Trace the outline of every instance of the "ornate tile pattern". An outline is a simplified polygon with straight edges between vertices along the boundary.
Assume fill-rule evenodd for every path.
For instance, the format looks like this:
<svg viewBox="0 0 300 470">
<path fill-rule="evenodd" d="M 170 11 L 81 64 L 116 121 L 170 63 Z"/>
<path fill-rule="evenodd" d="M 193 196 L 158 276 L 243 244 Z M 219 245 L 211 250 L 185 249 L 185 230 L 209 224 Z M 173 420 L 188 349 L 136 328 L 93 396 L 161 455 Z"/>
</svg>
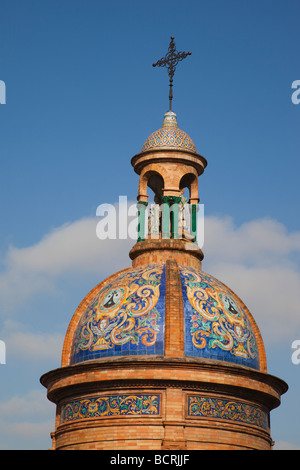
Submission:
<svg viewBox="0 0 300 470">
<path fill-rule="evenodd" d="M 257 426 L 267 430 L 269 429 L 269 418 L 267 413 L 258 408 L 243 402 L 239 402 L 223 399 L 199 396 L 188 396 L 188 406 L 187 415 L 190 417 L 199 417 L 219 419 L 223 419 Z"/>
<path fill-rule="evenodd" d="M 259 359 L 257 342 L 251 325 L 246 313 L 238 300 L 220 281 L 209 275 L 191 268 L 180 266 L 183 294 L 184 316 L 185 356 L 201 357 L 237 363 L 259 370 Z"/>
<path fill-rule="evenodd" d="M 175 127 L 171 127 L 167 128 L 161 128 L 151 134 L 145 142 L 142 148 L 142 152 L 148 150 L 156 149 L 160 148 L 177 149 L 182 149 L 191 151 L 196 153 L 197 151 L 195 146 L 191 138 L 183 131 Z"/>
<path fill-rule="evenodd" d="M 98 292 L 88 306 L 77 326 L 73 339 L 71 364 L 103 357 L 143 354 L 164 354 L 165 286 L 165 265 L 149 265 L 138 268 L 133 268 L 115 279 L 108 285 Z"/>
<path fill-rule="evenodd" d="M 136 395 L 118 395 L 95 397 L 88 397 L 76 400 L 62 406 L 60 421 L 61 424 L 77 420 L 86 419 L 103 418 L 113 416 L 155 416 L 160 415 L 160 395 Z"/>
</svg>

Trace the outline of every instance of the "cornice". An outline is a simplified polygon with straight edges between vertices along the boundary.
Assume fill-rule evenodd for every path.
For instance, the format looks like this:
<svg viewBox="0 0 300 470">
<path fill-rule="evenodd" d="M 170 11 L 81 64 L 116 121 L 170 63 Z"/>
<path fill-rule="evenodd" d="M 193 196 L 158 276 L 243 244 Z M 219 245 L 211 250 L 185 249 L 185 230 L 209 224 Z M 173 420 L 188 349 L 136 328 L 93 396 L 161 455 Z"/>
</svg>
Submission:
<svg viewBox="0 0 300 470">
<path fill-rule="evenodd" d="M 255 399 L 271 410 L 280 404 L 280 396 L 287 391 L 287 384 L 282 380 L 272 375 L 242 366 L 216 361 L 204 360 L 197 358 L 178 358 L 161 356 L 149 357 L 138 357 L 108 358 L 104 360 L 90 361 L 53 370 L 43 375 L 39 381 L 48 389 L 48 398 L 56 403 L 67 397 L 111 389 L 112 390 L 120 390 L 126 388 L 179 388 L 187 390 L 215 392 L 246 399 Z M 96 376 L 97 372 L 106 371 L 108 376 L 121 369 L 123 371 L 130 370 L 139 371 L 149 369 L 162 371 L 167 368 L 169 375 L 167 379 L 143 378 L 134 379 L 126 377 L 126 372 L 122 378 L 101 380 Z M 219 377 L 223 376 L 223 380 L 178 379 L 175 375 L 170 377 L 170 369 L 176 371 L 182 370 L 191 372 L 195 371 L 206 372 Z M 271 387 L 274 393 L 258 390 L 259 383 Z M 230 376 L 235 376 L 237 385 L 226 383 L 226 379 Z M 74 377 L 73 384 L 58 385 L 65 380 Z M 247 378 L 253 382 L 253 386 L 245 387 L 244 382 Z M 76 380 L 77 375 L 79 379 L 84 373 L 86 380 Z"/>
</svg>

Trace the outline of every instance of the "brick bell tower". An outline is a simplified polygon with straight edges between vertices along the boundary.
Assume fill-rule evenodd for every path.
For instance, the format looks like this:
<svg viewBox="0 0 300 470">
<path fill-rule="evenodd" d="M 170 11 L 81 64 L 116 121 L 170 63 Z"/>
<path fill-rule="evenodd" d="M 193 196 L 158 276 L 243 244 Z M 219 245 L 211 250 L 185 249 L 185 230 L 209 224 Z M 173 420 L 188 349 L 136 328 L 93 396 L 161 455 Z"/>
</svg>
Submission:
<svg viewBox="0 0 300 470">
<path fill-rule="evenodd" d="M 199 155 L 191 138 L 178 127 L 175 113 L 170 110 L 165 115 L 162 127 L 150 135 L 139 153 L 131 159 L 134 170 L 139 176 L 138 197 L 138 240 L 129 253 L 133 265 L 102 281 L 88 293 L 76 310 L 67 330 L 62 353 L 61 367 L 42 375 L 41 382 L 47 389 L 47 397 L 56 404 L 56 421 L 53 436 L 53 449 L 75 449 L 129 450 L 271 449 L 273 444 L 270 432 L 270 411 L 279 405 L 281 395 L 287 391 L 287 384 L 280 379 L 267 373 L 266 357 L 262 339 L 255 321 L 245 304 L 232 290 L 216 278 L 202 270 L 203 253 L 197 244 L 197 224 L 199 204 L 198 179 L 207 165 L 206 159 Z"/>
</svg>

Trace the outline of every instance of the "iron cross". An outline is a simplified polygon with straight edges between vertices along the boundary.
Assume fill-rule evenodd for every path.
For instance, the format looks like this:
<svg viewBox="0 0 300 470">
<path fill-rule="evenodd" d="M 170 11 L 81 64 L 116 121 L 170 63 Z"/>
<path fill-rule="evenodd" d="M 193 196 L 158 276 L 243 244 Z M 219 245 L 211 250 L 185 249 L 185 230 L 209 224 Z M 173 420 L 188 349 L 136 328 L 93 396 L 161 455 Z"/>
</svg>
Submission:
<svg viewBox="0 0 300 470">
<path fill-rule="evenodd" d="M 162 58 L 153 64 L 153 67 L 160 66 L 166 66 L 168 71 L 170 91 L 169 92 L 169 110 L 171 110 L 173 95 L 172 89 L 173 85 L 173 78 L 177 64 L 189 55 L 191 55 L 191 52 L 180 52 L 176 51 L 175 41 L 173 36 L 171 36 L 171 40 L 169 46 L 166 56 Z"/>
</svg>

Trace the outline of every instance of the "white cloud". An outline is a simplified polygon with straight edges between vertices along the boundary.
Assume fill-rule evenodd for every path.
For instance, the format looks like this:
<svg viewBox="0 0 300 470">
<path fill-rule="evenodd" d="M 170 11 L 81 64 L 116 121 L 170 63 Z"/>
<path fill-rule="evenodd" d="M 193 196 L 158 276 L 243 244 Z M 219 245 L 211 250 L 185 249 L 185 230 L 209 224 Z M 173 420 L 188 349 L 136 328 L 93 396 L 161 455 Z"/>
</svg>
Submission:
<svg viewBox="0 0 300 470">
<path fill-rule="evenodd" d="M 12 437 L 13 439 L 13 449 L 46 448 L 51 447 L 50 432 L 54 430 L 55 412 L 55 405 L 49 402 L 46 397 L 44 390 L 33 390 L 22 396 L 16 395 L 0 403 L 0 414 L 1 418 L 0 425 L 0 445 L 2 449 L 8 449 L 12 447 Z"/>
<path fill-rule="evenodd" d="M 50 430 L 54 430 L 54 419 L 41 422 L 29 422 L 25 421 L 21 422 L 9 423 L 6 424 L 6 431 L 11 434 L 17 437 L 21 437 L 23 438 L 30 439 L 33 447 L 35 441 L 33 439 L 37 438 L 41 436 L 49 436 Z M 26 448 L 28 448 L 28 443 L 26 443 Z"/>
<path fill-rule="evenodd" d="M 5 367 L 37 367 L 41 364 L 45 365 L 45 362 L 59 366 L 61 360 L 61 356 L 65 334 L 65 329 L 62 331 L 60 330 L 48 332 L 34 331 L 35 325 L 30 326 L 7 318 L 3 323 L 2 329 L 0 331 L 0 337 L 5 346 Z M 30 323 L 31 319 L 27 317 L 27 322 Z M 68 317 L 67 321 L 71 320 Z"/>
<path fill-rule="evenodd" d="M 39 418 L 44 418 L 49 416 L 49 413 L 53 413 L 54 405 L 49 402 L 46 398 L 44 390 L 37 390 L 32 390 L 23 396 L 14 396 L 5 401 L 0 404 L 0 411 L 1 419 L 5 419 L 7 417 L 11 420 L 17 417 L 23 420 L 27 417 L 39 416 Z"/>
<path fill-rule="evenodd" d="M 6 262 L 7 269 L 16 272 L 37 273 L 55 277 L 65 272 L 79 269 L 83 271 L 99 270 L 99 264 L 106 262 L 112 257 L 115 250 L 119 253 L 122 249 L 124 244 L 133 244 L 134 240 L 121 240 L 113 239 L 99 240 L 96 233 L 97 226 L 102 219 L 98 218 L 87 218 L 81 219 L 72 223 L 65 224 L 60 227 L 53 230 L 35 245 L 24 248 L 11 247 L 8 252 Z M 116 217 L 118 218 L 117 208 L 116 210 Z M 114 210 L 115 206 L 110 205 Z"/>
<path fill-rule="evenodd" d="M 6 320 L 3 328 L 1 332 L 1 337 L 5 339 L 6 351 L 7 351 L 8 361 L 13 357 L 18 359 L 18 360 L 34 362 L 49 360 L 60 363 L 60 361 L 64 338 L 64 334 L 60 333 L 45 333 L 28 331 L 27 327 L 19 323 Z"/>
<path fill-rule="evenodd" d="M 36 244 L 32 246 L 20 249 L 15 247 L 11 247 L 8 253 L 6 262 L 9 269 L 14 269 L 20 272 L 45 273 L 52 276 L 56 276 L 67 270 L 76 269 L 79 265 L 82 269 L 91 268 L 95 262 L 95 254 L 99 244 L 95 235 L 95 219 L 82 219 L 55 229 L 48 234 L 40 241 Z"/>
<path fill-rule="evenodd" d="M 205 218 L 205 241 L 204 250 L 207 250 L 212 261 L 218 260 L 243 263 L 251 265 L 266 265 L 273 264 L 277 260 L 284 263 L 291 263 L 289 256 L 295 252 L 300 253 L 300 232 L 289 233 L 284 225 L 277 221 L 269 218 L 258 219 L 244 223 L 240 227 L 236 227 L 231 217 L 220 218 L 211 216 Z"/>
<path fill-rule="evenodd" d="M 53 292 L 56 288 L 57 279 L 67 273 L 70 277 L 74 275 L 81 276 L 87 273 L 98 272 L 99 276 L 108 268 L 117 270 L 130 265 L 128 253 L 134 242 L 133 240 L 121 240 L 115 239 L 99 240 L 96 235 L 96 228 L 98 220 L 94 218 L 85 218 L 62 226 L 52 231 L 36 244 L 23 248 L 19 248 L 11 246 L 4 260 L 4 268 L 0 274 L 0 306 L 5 310 L 19 305 L 39 292 Z"/>
</svg>

